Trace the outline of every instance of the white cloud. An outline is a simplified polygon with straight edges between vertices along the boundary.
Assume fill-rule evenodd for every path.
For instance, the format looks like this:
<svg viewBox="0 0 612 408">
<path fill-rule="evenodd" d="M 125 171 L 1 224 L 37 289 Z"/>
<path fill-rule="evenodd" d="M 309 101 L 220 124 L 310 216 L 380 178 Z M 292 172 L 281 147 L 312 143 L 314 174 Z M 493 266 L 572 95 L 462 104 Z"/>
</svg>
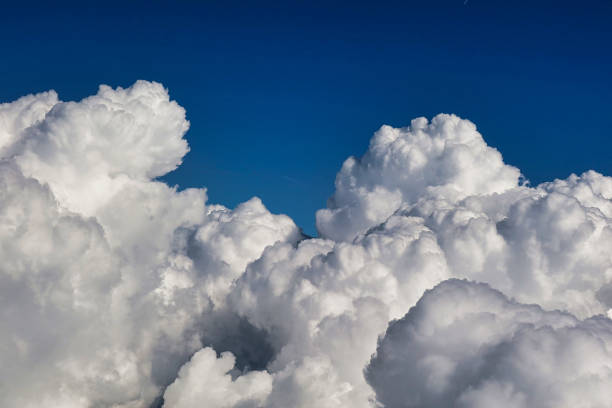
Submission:
<svg viewBox="0 0 612 408">
<path fill-rule="evenodd" d="M 376 392 L 379 401 L 387 407 L 513 407 L 606 407 L 612 405 L 612 395 L 609 391 L 612 384 L 612 321 L 603 317 L 596 317 L 581 321 L 564 312 L 547 312 L 535 305 L 525 305 L 509 300 L 501 293 L 485 285 L 456 280 L 448 280 L 426 293 L 411 311 L 400 320 L 391 323 L 367 369 L 366 375 Z"/>
<path fill-rule="evenodd" d="M 131 87 L 126 89 L 101 86 L 98 93 L 79 102 L 57 102 L 43 119 L 24 129 L 15 148 L 18 154 L 16 161 L 24 173 L 50 185 L 56 197 L 68 208 L 89 215 L 95 215 L 95 210 L 130 180 L 146 181 L 175 169 L 189 149 L 183 137 L 189 126 L 185 118 L 185 110 L 174 101 L 170 101 L 166 90 L 158 83 L 138 81 Z"/>
<path fill-rule="evenodd" d="M 538 303 L 546 307 L 568 310 L 581 317 L 607 312 L 612 306 L 610 300 L 600 292 L 612 283 L 612 254 L 607 250 L 612 244 L 612 219 L 605 215 L 610 199 L 592 189 L 589 185 L 605 185 L 610 179 L 593 172 L 580 177 L 573 176 L 569 179 L 575 189 L 564 188 L 566 181 L 559 181 L 534 188 L 517 188 L 501 194 L 471 196 L 453 205 L 444 199 L 424 200 L 418 204 L 405 207 L 399 212 L 408 215 L 423 217 L 425 225 L 433 230 L 443 250 L 452 275 L 486 282 L 523 302 Z"/>
<path fill-rule="evenodd" d="M 236 379 L 232 379 L 231 371 L 234 367 L 235 358 L 230 352 L 225 352 L 218 359 L 214 350 L 210 348 L 204 348 L 196 353 L 187 364 L 182 367 L 175 382 L 168 387 L 164 395 L 166 406 L 178 408 L 194 408 L 204 406 L 212 408 L 226 408 L 238 406 L 243 408 L 254 407 L 259 407 L 271 391 L 272 383 L 270 375 L 265 372 L 252 371 L 243 375 L 238 375 Z"/>
<path fill-rule="evenodd" d="M 8 157 L 13 153 L 12 149 L 22 136 L 24 129 L 28 128 L 38 122 L 42 120 L 52 107 L 58 103 L 58 97 L 55 91 L 51 91 L 33 95 L 25 96 L 11 103 L 6 103 L 0 104 L 0 157 Z"/>
<path fill-rule="evenodd" d="M 509 406 L 547 406 L 538 399 L 545 388 L 555 392 L 557 406 L 576 406 L 581 395 L 595 407 L 610 405 L 601 390 L 609 384 L 607 349 L 596 349 L 592 338 L 609 345 L 609 319 L 577 320 L 612 310 L 612 179 L 592 171 L 532 188 L 519 183 L 519 170 L 504 163 L 500 153 L 487 145 L 472 123 L 451 115 L 415 119 L 407 129 L 380 128 L 362 159 L 348 158 L 339 173 L 329 207 L 316 213 L 321 238 L 305 239 L 289 216 L 271 214 L 256 197 L 232 209 L 206 203 L 206 189 L 178 190 L 154 179 L 178 167 L 187 151 L 185 113 L 160 84 L 140 81 L 126 89 L 101 86 L 97 94 L 77 102 L 60 102 L 54 92 L 31 95 L 0 107 L 0 332 L 1 386 L 0 405 L 10 407 L 148 407 L 153 403 L 170 407 L 212 406 L 227 407 L 369 407 L 376 396 L 390 407 L 398 406 L 408 383 L 418 387 L 424 406 L 490 406 L 494 400 Z M 363 373 L 390 321 L 403 317 L 427 290 L 454 276 L 484 282 L 516 300 L 541 306 L 519 306 L 487 286 L 448 281 L 427 294 L 407 316 L 419 316 L 420 339 L 386 336 L 368 371 L 371 387 Z M 482 356 L 491 370 L 483 372 L 473 351 L 485 345 L 498 353 Z M 417 365 L 409 364 L 410 353 L 418 348 L 423 354 Z M 542 363 L 533 368 L 532 350 L 539 347 Z M 578 357 L 545 360 L 559 352 Z M 390 327 L 413 327 L 404 318 Z M 475 380 L 468 386 L 461 382 L 465 376 Z"/>
<path fill-rule="evenodd" d="M 503 163 L 500 153 L 486 144 L 473 123 L 453 115 L 439 114 L 430 123 L 424 118 L 413 119 L 410 127 L 399 129 L 384 125 L 376 132 L 365 155 L 359 159 L 352 157 L 346 160 L 336 178 L 336 190 L 329 203 L 328 208 L 317 212 L 317 227 L 322 235 L 337 240 L 351 240 L 358 234 L 381 223 L 404 203 L 415 203 L 421 199 L 429 197 L 443 197 L 453 202 L 470 195 L 487 194 L 501 192 L 517 186 L 520 175 L 518 169 Z"/>
<path fill-rule="evenodd" d="M 175 168 L 188 148 L 183 136 L 187 128 L 183 109 L 169 99 L 162 85 L 140 81 L 130 88 L 113 90 L 102 85 L 98 94 L 79 102 L 59 102 L 54 92 L 25 97 L 2 107 L 3 162 L 0 166 L 0 250 L 3 258 L 0 274 L 2 339 L 0 376 L 3 380 L 0 405 L 8 407 L 50 406 L 83 406 L 146 407 L 174 380 L 181 365 L 202 346 L 199 332 L 202 322 L 229 289 L 233 279 L 248 262 L 257 258 L 265 247 L 277 241 L 295 242 L 301 235 L 289 217 L 271 215 L 257 199 L 242 205 L 235 212 L 220 206 L 207 206 L 205 190 L 191 189 L 179 192 L 151 179 Z"/>
<path fill-rule="evenodd" d="M 372 390 L 364 381 L 362 370 L 374 349 L 377 337 L 391 318 L 400 316 L 419 299 L 424 290 L 447 278 L 448 273 L 442 252 L 436 242 L 435 237 L 417 218 L 394 217 L 378 229 L 352 244 L 315 239 L 303 241 L 295 248 L 288 244 L 278 244 L 266 250 L 261 258 L 249 265 L 230 296 L 230 306 L 253 324 L 273 334 L 273 346 L 278 353 L 267 368 L 275 375 L 274 390 L 269 406 L 323 407 L 366 406 Z"/>
</svg>

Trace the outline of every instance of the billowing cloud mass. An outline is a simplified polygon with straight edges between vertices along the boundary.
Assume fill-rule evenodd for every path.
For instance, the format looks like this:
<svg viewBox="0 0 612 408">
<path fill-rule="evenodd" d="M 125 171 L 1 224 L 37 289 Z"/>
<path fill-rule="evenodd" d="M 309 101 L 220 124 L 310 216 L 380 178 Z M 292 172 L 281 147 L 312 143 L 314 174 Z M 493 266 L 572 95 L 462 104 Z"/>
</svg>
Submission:
<svg viewBox="0 0 612 408">
<path fill-rule="evenodd" d="M 402 407 L 494 407 L 507 408 L 532 407 L 609 407 L 612 403 L 610 384 L 612 377 L 612 320 L 599 316 L 580 321 L 566 312 L 542 310 L 538 305 L 525 305 L 510 300 L 501 293 L 484 284 L 457 280 L 447 280 L 426 293 L 412 309 L 401 319 L 391 323 L 367 369 L 366 376 L 376 392 L 378 398 L 385 406 Z"/>
<path fill-rule="evenodd" d="M 231 209 L 207 202 L 206 189 L 179 190 L 155 179 L 178 167 L 188 150 L 185 112 L 159 83 L 140 81 L 126 89 L 101 86 L 97 94 L 76 102 L 61 102 L 53 90 L 0 105 L 0 406 L 7 407 L 369 407 L 610 407 L 612 401 L 612 276 L 612 179 L 592 171 L 531 187 L 515 167 L 505 164 L 500 153 L 487 145 L 474 124 L 451 114 L 413 120 L 408 128 L 381 127 L 363 157 L 347 159 L 336 178 L 336 190 L 327 207 L 317 212 L 318 239 L 306 237 L 288 216 L 271 214 L 257 197 Z"/>
</svg>

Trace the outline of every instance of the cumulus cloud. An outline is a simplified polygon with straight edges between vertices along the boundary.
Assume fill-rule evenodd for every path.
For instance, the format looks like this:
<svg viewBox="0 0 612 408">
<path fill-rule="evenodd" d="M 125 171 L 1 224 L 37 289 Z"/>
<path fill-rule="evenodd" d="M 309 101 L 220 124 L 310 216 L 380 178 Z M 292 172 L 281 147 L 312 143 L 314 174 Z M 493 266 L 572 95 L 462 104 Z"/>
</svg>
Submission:
<svg viewBox="0 0 612 408">
<path fill-rule="evenodd" d="M 15 148 L 17 154 L 16 161 L 24 173 L 50 185 L 56 197 L 70 209 L 93 216 L 95 210 L 126 183 L 133 180 L 146 181 L 175 169 L 188 150 L 187 143 L 182 137 L 189 127 L 184 109 L 175 102 L 170 100 L 166 91 L 160 84 L 139 81 L 127 89 L 118 88 L 114 90 L 107 86 L 101 86 L 97 94 L 77 102 L 59 102 L 52 106 L 43 119 L 26 128 L 22 133 Z M 16 108 L 26 112 L 34 109 L 22 103 Z M 37 99 L 52 97 L 42 93 Z M 35 115 L 29 114 L 28 119 L 36 119 Z"/>
<path fill-rule="evenodd" d="M 416 218 L 395 217 L 354 244 L 318 239 L 302 241 L 295 247 L 289 244 L 278 244 L 265 250 L 261 258 L 249 265 L 245 273 L 237 282 L 229 301 L 231 307 L 257 327 L 273 334 L 272 345 L 277 354 L 267 367 L 275 376 L 274 391 L 268 405 L 305 407 L 314 405 L 328 407 L 367 406 L 371 390 L 362 377 L 362 369 L 367 362 L 375 346 L 377 337 L 391 318 L 398 317 L 418 300 L 423 291 L 449 276 L 440 249 L 432 233 Z"/>
<path fill-rule="evenodd" d="M 414 119 L 409 127 L 399 129 L 384 125 L 375 134 L 365 155 L 359 159 L 352 157 L 346 160 L 336 178 L 336 191 L 329 201 L 328 208 L 317 211 L 317 226 L 321 235 L 337 240 L 351 240 L 358 234 L 381 223 L 398 209 L 402 203 L 414 203 L 426 197 L 442 197 L 453 202 L 470 195 L 487 194 L 501 192 L 517 186 L 520 175 L 519 170 L 504 163 L 500 153 L 486 144 L 473 123 L 453 115 L 440 114 L 429 123 L 425 118 Z"/>
<path fill-rule="evenodd" d="M 9 157 L 12 153 L 11 149 L 21 137 L 23 130 L 42 120 L 52 107 L 58 103 L 58 95 L 53 90 L 35 95 L 31 95 L 25 96 L 11 103 L 4 103 L 0 104 L 0 154 L 4 157 Z"/>
<path fill-rule="evenodd" d="M 10 407 L 240 407 L 386 407 L 576 406 L 580 397 L 588 408 L 611 405 L 604 391 L 610 387 L 610 321 L 612 302 L 612 179 L 592 171 L 532 187 L 522 183 L 519 170 L 503 162 L 500 152 L 487 145 L 473 123 L 450 114 L 413 120 L 408 128 L 381 127 L 362 158 L 348 158 L 337 175 L 335 191 L 326 208 L 317 213 L 318 238 L 307 238 L 288 216 L 271 214 L 257 197 L 232 209 L 208 203 L 205 188 L 179 190 L 155 179 L 177 167 L 189 149 L 184 137 L 189 127 L 184 111 L 160 84 L 140 80 L 127 89 L 101 86 L 97 94 L 76 102 L 62 102 L 53 90 L 0 105 L 0 332 L 0 405 Z M 543 400 L 548 389 L 556 399 Z M 453 277 L 486 283 L 467 283 Z"/>
<path fill-rule="evenodd" d="M 579 177 L 569 177 L 576 189 L 569 190 L 565 181 L 544 184 L 535 188 L 520 187 L 500 194 L 471 196 L 451 206 L 446 200 L 426 200 L 415 205 L 408 205 L 399 211 L 403 214 L 422 217 L 426 225 L 434 231 L 442 248 L 453 275 L 486 282 L 523 302 L 539 303 L 548 308 L 561 308 L 583 317 L 609 311 L 612 306 L 609 299 L 600 292 L 611 284 L 612 257 L 607 249 L 612 245 L 612 219 L 605 214 L 606 206 L 596 207 L 594 203 L 610 203 L 610 196 L 604 191 L 598 192 L 597 188 L 609 182 L 608 178 L 592 172 Z"/>
<path fill-rule="evenodd" d="M 294 242 L 302 237 L 289 217 L 271 215 L 257 199 L 242 205 L 233 211 L 218 205 L 208 206 L 204 189 L 177 190 L 153 179 L 176 167 L 188 149 L 183 136 L 188 126 L 183 109 L 170 99 L 161 84 L 140 81 L 128 89 L 101 87 L 98 94 L 78 102 L 60 102 L 54 92 L 25 97 L 2 106 L 1 133 L 3 158 L 0 167 L 0 229 L 2 260 L 0 279 L 2 310 L 2 356 L 0 405 L 10 407 L 47 406 L 114 406 L 118 407 L 149 406 L 175 378 L 181 365 L 202 347 L 200 331 L 203 320 L 219 307 L 235 276 L 250 261 L 258 258 L 265 247 L 278 241 Z"/>
<path fill-rule="evenodd" d="M 606 407 L 612 405 L 612 395 L 609 391 L 612 383 L 612 321 L 603 317 L 579 320 L 567 313 L 558 311 L 548 312 L 535 305 L 524 305 L 511 300 L 487 285 L 449 279 L 427 292 L 403 318 L 391 323 L 367 369 L 366 376 L 374 388 L 378 399 L 384 406 L 395 407 L 547 407 Z"/>
<path fill-rule="evenodd" d="M 208 408 L 221 408 L 239 406 L 245 408 L 259 406 L 271 391 L 272 383 L 270 375 L 264 372 L 255 371 L 239 376 L 233 381 L 230 371 L 234 368 L 235 358 L 231 353 L 225 352 L 218 359 L 214 350 L 210 348 L 204 348 L 196 353 L 187 364 L 182 367 L 175 382 L 168 387 L 164 395 L 166 405 L 178 408 L 192 408 L 201 407 L 204 402 Z"/>
</svg>

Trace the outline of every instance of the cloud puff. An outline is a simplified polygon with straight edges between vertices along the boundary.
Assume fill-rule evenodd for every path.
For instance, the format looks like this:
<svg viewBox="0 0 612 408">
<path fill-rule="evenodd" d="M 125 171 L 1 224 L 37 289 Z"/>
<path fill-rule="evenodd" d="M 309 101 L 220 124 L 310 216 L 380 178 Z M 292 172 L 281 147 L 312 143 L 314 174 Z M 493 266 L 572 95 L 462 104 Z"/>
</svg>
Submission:
<svg viewBox="0 0 612 408">
<path fill-rule="evenodd" d="M 405 215 L 423 217 L 425 225 L 433 230 L 444 253 L 452 275 L 486 282 L 523 302 L 539 303 L 548 308 L 561 308 L 583 317 L 606 312 L 612 307 L 611 299 L 602 293 L 610 285 L 612 276 L 612 254 L 607 250 L 612 244 L 612 219 L 605 214 L 611 197 L 604 188 L 611 180 L 593 171 L 580 177 L 573 176 L 567 181 L 558 181 L 533 188 L 521 187 L 499 194 L 470 196 L 452 205 L 445 199 L 424 200 L 418 204 L 405 206 L 399 212 Z M 566 188 L 570 182 L 574 189 Z"/>
<path fill-rule="evenodd" d="M 256 198 L 233 211 L 218 205 L 207 206 L 205 190 L 197 189 L 178 191 L 152 179 L 176 167 L 188 148 L 182 137 L 188 126 L 182 108 L 170 100 L 166 91 L 160 84 L 139 81 L 128 89 L 101 87 L 98 94 L 78 102 L 59 102 L 54 92 L 25 97 L 2 106 L 0 129 L 3 156 L 0 171 L 0 251 L 3 260 L 0 274 L 2 339 L 0 376 L 3 380 L 0 405 L 8 407 L 51 406 L 147 407 L 176 379 L 180 367 L 202 346 L 200 331 L 203 319 L 207 321 L 245 264 L 259 257 L 265 247 L 278 241 L 294 242 L 302 236 L 289 217 L 271 215 Z"/>
<path fill-rule="evenodd" d="M 326 407 L 367 406 L 371 392 L 362 375 L 362 369 L 367 362 L 375 346 L 377 337 L 391 318 L 399 317 L 418 300 L 423 291 L 449 276 L 443 254 L 430 230 L 419 219 L 407 217 L 393 217 L 377 229 L 353 243 L 336 242 L 319 239 L 301 241 L 297 247 L 287 244 L 278 244 L 265 250 L 261 258 L 250 264 L 243 276 L 238 279 L 229 299 L 230 307 L 257 327 L 271 334 L 271 342 L 276 355 L 268 365 L 268 370 L 274 374 L 274 388 L 267 405 L 304 407 L 316 405 Z"/>
<path fill-rule="evenodd" d="M 168 387 L 164 395 L 166 406 L 178 408 L 192 408 L 201 407 L 204 402 L 208 408 L 222 408 L 238 406 L 245 408 L 252 407 L 258 407 L 271 391 L 272 383 L 270 375 L 264 372 L 254 371 L 240 376 L 233 380 L 230 372 L 234 366 L 235 359 L 231 353 L 225 352 L 218 359 L 214 350 L 210 348 L 204 348 L 193 355 L 190 361 L 182 367 L 175 382 Z"/>
<path fill-rule="evenodd" d="M 129 180 L 148 180 L 174 170 L 188 150 L 187 143 L 182 137 L 190 125 L 185 119 L 185 110 L 174 101 L 170 101 L 166 90 L 158 83 L 139 81 L 126 89 L 101 86 L 97 94 L 77 102 L 56 102 L 42 119 L 30 113 L 28 119 L 40 119 L 21 133 L 16 148 L 17 156 L 16 161 L 24 173 L 50 185 L 56 197 L 68 208 L 90 215 Z M 32 110 L 32 104 L 25 105 L 20 99 L 15 109 L 20 109 L 19 117 Z M 41 94 L 36 99 L 52 99 L 53 95 Z"/>
<path fill-rule="evenodd" d="M 329 201 L 328 208 L 317 211 L 317 228 L 322 235 L 337 240 L 352 240 L 357 234 L 381 223 L 404 203 L 414 203 L 423 198 L 441 196 L 454 202 L 469 195 L 486 194 L 501 192 L 517 186 L 520 175 L 518 169 L 503 163 L 500 153 L 486 144 L 473 123 L 453 115 L 439 114 L 430 123 L 424 118 L 414 119 L 408 128 L 381 127 L 375 134 L 365 155 L 359 159 L 352 157 L 346 160 L 336 178 L 336 191 Z"/>
<path fill-rule="evenodd" d="M 594 407 L 610 405 L 602 391 L 610 383 L 607 371 L 610 320 L 592 315 L 612 313 L 612 179 L 592 171 L 533 187 L 521 183 L 519 170 L 504 163 L 499 152 L 487 145 L 472 123 L 451 115 L 415 119 L 407 129 L 380 128 L 362 159 L 348 158 L 336 178 L 336 190 L 327 207 L 317 213 L 318 238 L 306 238 L 288 216 L 271 214 L 257 197 L 232 209 L 208 203 L 205 188 L 179 190 L 155 179 L 178 166 L 187 152 L 185 112 L 159 83 L 140 81 L 126 89 L 101 86 L 97 94 L 77 102 L 61 102 L 53 91 L 25 97 L 0 106 L 0 315 L 1 405 L 9 407 L 190 407 L 205 404 L 221 407 L 368 407 L 379 402 L 387 406 L 491 406 L 495 400 L 510 406 L 574 406 L 580 396 Z M 553 390 L 558 399 L 540 403 L 545 389 Z M 406 383 L 419 389 L 405 399 Z M 507 300 L 506 296 L 540 306 L 526 306 Z M 462 282 L 450 278 L 465 278 L 490 285 Z M 555 353 L 576 357 L 553 360 Z"/>
<path fill-rule="evenodd" d="M 521 301 L 539 303 L 548 308 L 562 308 L 583 317 L 612 310 L 609 294 L 612 282 L 612 255 L 608 249 L 612 244 L 612 179 L 590 170 L 581 176 L 572 175 L 566 180 L 558 180 L 532 188 L 519 184 L 520 174 L 517 169 L 504 163 L 500 154 L 495 149 L 488 147 L 472 123 L 452 115 L 438 115 L 430 122 L 422 118 L 413 120 L 410 127 L 397 129 L 385 125 L 375 134 L 365 155 L 361 159 L 350 158 L 345 162 L 336 179 L 336 190 L 327 208 L 317 212 L 317 225 L 322 235 L 337 241 L 356 241 L 389 220 L 404 216 L 419 219 L 434 235 L 444 254 L 440 261 L 448 266 L 450 275 L 484 281 Z"/>
<path fill-rule="evenodd" d="M 31 95 L 25 96 L 11 103 L 6 103 L 0 104 L 0 157 L 8 157 L 13 153 L 12 149 L 22 136 L 22 133 L 25 129 L 42 120 L 52 107 L 58 103 L 58 95 L 53 90 L 35 95 Z"/>
<path fill-rule="evenodd" d="M 449 279 L 427 292 L 404 318 L 391 323 L 367 369 L 366 376 L 374 388 L 379 401 L 386 407 L 513 407 L 606 407 L 612 405 L 612 396 L 609 391 L 612 384 L 612 321 L 600 316 L 581 321 L 569 314 L 557 311 L 547 312 L 535 305 L 524 305 L 510 300 L 487 285 Z"/>
</svg>

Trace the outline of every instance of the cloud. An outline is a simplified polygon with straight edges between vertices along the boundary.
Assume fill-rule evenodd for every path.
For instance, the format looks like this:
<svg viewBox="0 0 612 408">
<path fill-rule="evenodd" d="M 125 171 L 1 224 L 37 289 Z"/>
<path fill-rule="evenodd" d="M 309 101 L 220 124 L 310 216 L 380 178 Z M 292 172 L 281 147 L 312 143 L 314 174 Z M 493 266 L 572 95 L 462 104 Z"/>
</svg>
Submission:
<svg viewBox="0 0 612 408">
<path fill-rule="evenodd" d="M 610 311 L 612 303 L 599 292 L 611 284 L 612 257 L 607 249 L 612 243 L 612 222 L 605 212 L 611 196 L 604 191 L 598 192 L 597 188 L 605 185 L 611 180 L 592 171 L 580 177 L 572 176 L 566 181 L 544 184 L 535 188 L 520 187 L 500 194 L 471 196 L 451 206 L 446 200 L 425 200 L 415 205 L 405 207 L 400 211 L 407 215 L 423 217 L 424 223 L 434 231 L 443 250 L 453 276 L 468 278 L 486 282 L 523 302 L 538 303 L 548 308 L 561 308 L 583 317 Z M 575 187 L 572 191 L 566 187 L 569 183 Z"/>
<path fill-rule="evenodd" d="M 11 103 L 6 103 L 0 104 L 0 151 L 1 157 L 9 157 L 12 153 L 12 149 L 22 136 L 24 129 L 28 128 L 34 124 L 42 120 L 52 107 L 58 103 L 58 95 L 53 90 L 35 95 L 31 95 L 25 96 Z"/>
<path fill-rule="evenodd" d="M 233 211 L 218 205 L 207 206 L 205 189 L 179 191 L 153 179 L 175 167 L 188 150 L 183 135 L 187 128 L 183 109 L 169 99 L 166 90 L 159 84 L 140 81 L 128 89 L 101 87 L 98 94 L 78 102 L 59 102 L 54 92 L 25 97 L 3 106 L 0 134 L 4 135 L 0 171 L 0 249 L 3 259 L 0 271 L 2 314 L 0 329 L 5 335 L 1 341 L 3 390 L 0 405 L 8 407 L 50 406 L 149 406 L 174 379 L 181 366 L 202 346 L 199 329 L 232 285 L 232 278 L 249 262 L 259 257 L 265 247 L 279 241 L 294 242 L 301 237 L 298 229 L 288 217 L 271 215 L 256 198 Z"/>
<path fill-rule="evenodd" d="M 486 285 L 457 280 L 448 280 L 428 291 L 402 319 L 392 322 L 380 342 L 366 372 L 369 383 L 374 387 L 378 399 L 384 406 L 393 407 L 512 407 L 604 407 L 612 405 L 612 396 L 609 391 L 612 380 L 612 321 L 601 316 L 580 321 L 566 312 L 546 312 L 536 305 L 525 305 L 510 300 L 501 293 Z"/>
<path fill-rule="evenodd" d="M 533 187 L 521 183 L 519 170 L 504 163 L 500 153 L 486 144 L 473 123 L 450 114 L 413 120 L 407 128 L 381 127 L 362 158 L 348 158 L 337 176 L 335 193 L 316 218 L 321 237 L 307 238 L 288 216 L 271 214 L 257 197 L 231 209 L 208 202 L 205 188 L 178 190 L 155 179 L 177 167 L 189 148 L 184 137 L 189 125 L 182 109 L 159 83 L 140 81 L 126 89 L 101 86 L 97 94 L 76 102 L 61 102 L 53 90 L 0 105 L 0 315 L 1 405 L 8 407 L 185 407 L 206 405 L 222 407 L 369 407 L 376 403 L 388 406 L 490 406 L 494 400 L 509 406 L 576 406 L 579 397 L 594 407 L 610 405 L 602 390 L 611 385 L 607 368 L 612 294 L 612 179 L 592 171 Z M 546 389 L 553 390 L 556 399 L 540 403 Z M 407 384 L 417 390 L 406 397 Z M 486 283 L 466 283 L 453 277 Z"/>
<path fill-rule="evenodd" d="M 297 247 L 279 244 L 264 251 L 261 258 L 249 265 L 230 296 L 230 305 L 254 325 L 274 335 L 276 355 L 267 368 L 275 375 L 274 390 L 267 404 L 271 406 L 368 406 L 373 393 L 361 375 L 361 369 L 370 358 L 377 336 L 383 332 L 382 322 L 401 317 L 420 297 L 424 291 L 451 277 L 469 278 L 489 283 L 523 302 L 538 303 L 547 308 L 568 310 L 583 318 L 610 311 L 609 299 L 612 259 L 607 249 L 612 245 L 610 219 L 606 214 L 610 200 L 609 179 L 593 172 L 532 188 L 518 184 L 518 173 L 503 164 L 498 154 L 490 153 L 501 161 L 497 167 L 513 175 L 505 189 L 476 187 L 466 182 L 464 187 L 426 186 L 417 199 L 402 201 L 392 214 L 376 225 L 364 228 L 357 219 L 361 231 L 351 241 L 316 239 L 301 242 Z M 435 121 L 440 127 L 453 129 L 458 119 L 451 116 L 440 116 Z M 298 374 L 304 371 L 321 375 L 320 380 L 305 380 Z M 386 163 L 390 155 L 378 146 L 381 162 Z M 306 369 L 314 361 L 326 369 Z M 350 229 L 352 219 L 345 219 L 341 225 Z M 437 164 L 430 167 L 435 172 L 442 159 L 436 158 Z M 476 151 L 490 151 L 477 144 Z M 379 196 L 373 203 L 384 202 Z M 465 168 L 468 175 L 475 170 Z"/>
<path fill-rule="evenodd" d="M 440 248 L 433 235 L 419 220 L 403 217 L 396 217 L 353 244 L 317 239 L 302 241 L 295 247 L 289 244 L 278 244 L 265 250 L 261 258 L 247 266 L 245 274 L 238 279 L 229 299 L 229 306 L 255 326 L 270 333 L 275 356 L 268 365 L 268 370 L 274 374 L 274 389 L 267 406 L 324 407 L 367 406 L 372 393 L 361 373 L 374 348 L 377 337 L 391 318 L 398 317 L 418 300 L 423 291 L 449 276 Z"/>
<path fill-rule="evenodd" d="M 471 195 L 498 193 L 516 187 L 520 176 L 518 169 L 503 163 L 500 153 L 486 144 L 473 123 L 453 115 L 439 114 L 430 123 L 424 118 L 414 119 L 409 127 L 400 129 L 387 126 L 381 127 L 375 134 L 365 155 L 359 159 L 352 157 L 346 160 L 336 178 L 336 191 L 329 201 L 328 208 L 317 211 L 317 228 L 322 235 L 337 240 L 351 240 L 358 234 L 381 223 L 398 209 L 402 203 L 414 203 L 426 197 L 443 197 L 453 202 Z"/>
<path fill-rule="evenodd" d="M 50 185 L 56 197 L 69 209 L 93 216 L 95 210 L 130 180 L 146 181 L 165 174 L 177 167 L 188 150 L 187 142 L 182 138 L 190 125 L 185 118 L 185 110 L 174 101 L 170 101 L 166 90 L 158 83 L 139 81 L 127 89 L 100 86 L 98 93 L 79 102 L 56 102 L 43 118 L 23 131 L 15 148 L 18 155 L 16 161 L 24 173 Z M 52 97 L 42 93 L 37 99 Z M 18 107 L 26 111 L 21 102 Z"/>
<path fill-rule="evenodd" d="M 258 406 L 271 391 L 272 383 L 270 375 L 264 372 L 256 371 L 238 376 L 234 381 L 229 373 L 233 369 L 235 360 L 231 353 L 225 352 L 218 359 L 214 350 L 210 348 L 204 348 L 196 353 L 181 369 L 175 382 L 168 387 L 164 395 L 166 405 L 178 408 L 192 408 L 201 407 L 205 401 L 207 407 L 214 408 L 222 408 L 238 406 L 245 408 Z"/>
</svg>

